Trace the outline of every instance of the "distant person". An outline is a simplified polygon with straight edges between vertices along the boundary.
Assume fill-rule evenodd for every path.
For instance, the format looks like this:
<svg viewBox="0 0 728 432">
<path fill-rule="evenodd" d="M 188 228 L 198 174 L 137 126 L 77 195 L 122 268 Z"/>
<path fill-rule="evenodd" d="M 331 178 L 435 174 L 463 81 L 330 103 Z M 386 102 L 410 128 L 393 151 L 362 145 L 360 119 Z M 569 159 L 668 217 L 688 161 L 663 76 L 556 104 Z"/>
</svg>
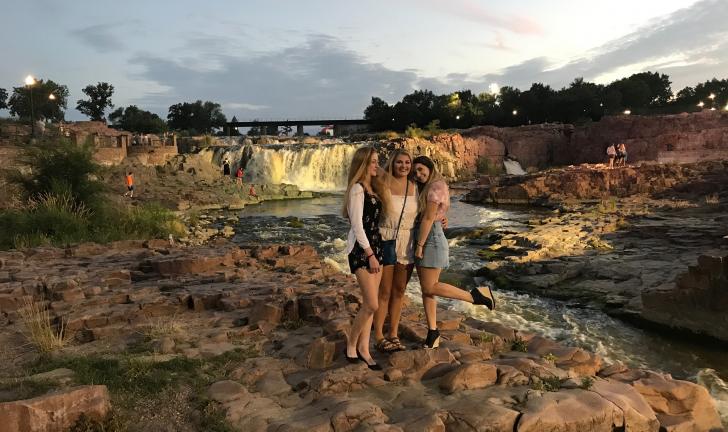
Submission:
<svg viewBox="0 0 728 432">
<path fill-rule="evenodd" d="M 239 167 L 236 172 L 236 180 L 237 186 L 238 184 L 242 190 L 243 187 L 243 180 L 244 172 L 242 168 L 243 167 Z"/>
<path fill-rule="evenodd" d="M 223 163 L 223 174 L 225 177 L 229 177 L 231 173 L 231 171 L 230 164 L 228 159 L 225 159 Z"/>
<path fill-rule="evenodd" d="M 624 166 L 626 165 L 627 153 L 626 145 L 624 143 L 620 143 L 617 148 L 617 165 L 620 166 Z"/>
<path fill-rule="evenodd" d="M 134 187 L 134 183 L 133 174 L 130 170 L 125 177 L 125 182 L 127 187 L 127 191 L 124 195 L 124 196 L 128 196 L 133 199 Z"/>
<path fill-rule="evenodd" d="M 608 159 L 608 167 L 613 169 L 615 160 L 617 153 L 614 143 L 611 143 L 607 148 L 606 152 Z"/>
<path fill-rule="evenodd" d="M 258 197 L 253 184 L 251 182 L 249 189 L 249 193 L 248 191 L 249 196 L 257 198 Z"/>
</svg>

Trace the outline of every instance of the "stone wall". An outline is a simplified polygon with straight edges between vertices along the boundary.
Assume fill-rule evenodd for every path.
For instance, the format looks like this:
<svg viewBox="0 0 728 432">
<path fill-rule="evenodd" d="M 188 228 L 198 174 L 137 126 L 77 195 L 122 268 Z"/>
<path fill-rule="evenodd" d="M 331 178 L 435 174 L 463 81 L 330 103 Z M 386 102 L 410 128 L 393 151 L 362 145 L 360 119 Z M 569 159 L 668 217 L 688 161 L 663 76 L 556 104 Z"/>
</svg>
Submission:
<svg viewBox="0 0 728 432">
<path fill-rule="evenodd" d="M 131 146 L 126 149 L 128 158 L 134 158 L 144 165 L 162 165 L 178 154 L 177 146 L 167 145 L 165 146 Z"/>
</svg>

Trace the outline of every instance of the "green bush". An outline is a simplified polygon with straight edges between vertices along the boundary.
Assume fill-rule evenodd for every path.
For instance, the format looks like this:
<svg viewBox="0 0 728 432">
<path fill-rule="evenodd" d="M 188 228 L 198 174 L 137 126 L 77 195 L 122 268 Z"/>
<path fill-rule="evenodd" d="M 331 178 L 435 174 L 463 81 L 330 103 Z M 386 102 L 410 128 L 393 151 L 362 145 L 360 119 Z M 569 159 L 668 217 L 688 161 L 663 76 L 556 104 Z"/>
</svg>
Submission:
<svg viewBox="0 0 728 432">
<path fill-rule="evenodd" d="M 24 199 L 35 199 L 41 196 L 50 194 L 60 196 L 68 193 L 76 203 L 83 204 L 88 207 L 93 207 L 104 190 L 103 184 L 94 177 L 100 172 L 100 167 L 93 159 L 94 148 L 92 143 L 75 144 L 65 139 L 54 141 L 43 140 L 35 144 L 27 146 L 18 157 L 19 162 L 30 169 L 26 172 L 17 171 L 10 173 L 9 180 L 21 187 Z"/>
</svg>

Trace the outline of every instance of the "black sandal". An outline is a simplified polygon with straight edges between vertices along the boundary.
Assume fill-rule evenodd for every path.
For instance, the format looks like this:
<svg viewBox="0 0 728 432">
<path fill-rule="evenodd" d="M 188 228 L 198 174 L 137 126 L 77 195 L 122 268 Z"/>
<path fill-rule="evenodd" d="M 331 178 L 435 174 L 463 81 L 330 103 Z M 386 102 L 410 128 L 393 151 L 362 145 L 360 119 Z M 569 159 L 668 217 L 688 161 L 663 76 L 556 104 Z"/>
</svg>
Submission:
<svg viewBox="0 0 728 432">
<path fill-rule="evenodd" d="M 478 287 L 471 290 L 470 293 L 473 298 L 473 304 L 478 305 L 484 305 L 490 310 L 495 310 L 495 298 L 489 285 L 484 287 Z M 484 290 L 487 289 L 488 295 L 485 295 Z"/>
<path fill-rule="evenodd" d="M 425 349 L 433 349 L 439 347 L 440 339 L 440 334 L 439 330 L 435 329 L 428 329 L 428 331 L 424 346 Z"/>
</svg>

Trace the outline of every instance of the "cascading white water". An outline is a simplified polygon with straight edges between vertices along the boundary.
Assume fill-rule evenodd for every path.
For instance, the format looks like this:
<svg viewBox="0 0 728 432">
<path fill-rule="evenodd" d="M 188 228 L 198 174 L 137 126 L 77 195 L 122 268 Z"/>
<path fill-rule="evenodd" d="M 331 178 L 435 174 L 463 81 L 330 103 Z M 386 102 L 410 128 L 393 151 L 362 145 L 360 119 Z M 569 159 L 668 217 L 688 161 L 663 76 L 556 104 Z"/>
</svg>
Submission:
<svg viewBox="0 0 728 432">
<path fill-rule="evenodd" d="M 507 174 L 512 175 L 523 175 L 528 174 L 523 169 L 518 161 L 511 159 L 504 159 L 503 163 Z"/>
<path fill-rule="evenodd" d="M 353 144 L 339 143 L 335 144 L 303 145 L 299 144 L 291 145 L 258 145 L 236 146 L 216 149 L 210 156 L 212 163 L 220 165 L 224 159 L 228 159 L 235 170 L 241 163 L 245 168 L 244 181 L 260 184 L 294 184 L 301 190 L 314 191 L 339 191 L 345 189 L 348 170 L 354 153 L 363 143 Z"/>
</svg>

